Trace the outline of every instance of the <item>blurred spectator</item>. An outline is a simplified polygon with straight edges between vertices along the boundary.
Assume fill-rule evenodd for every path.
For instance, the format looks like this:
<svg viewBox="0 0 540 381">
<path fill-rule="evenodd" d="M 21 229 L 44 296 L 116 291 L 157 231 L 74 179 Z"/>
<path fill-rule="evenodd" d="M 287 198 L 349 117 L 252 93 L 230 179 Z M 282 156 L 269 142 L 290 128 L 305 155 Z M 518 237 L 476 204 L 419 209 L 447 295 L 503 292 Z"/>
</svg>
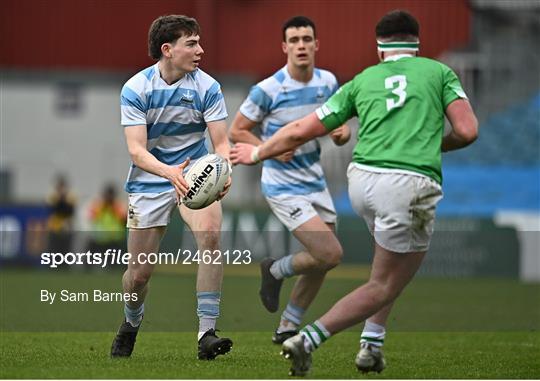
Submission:
<svg viewBox="0 0 540 381">
<path fill-rule="evenodd" d="M 51 213 L 47 221 L 47 227 L 49 234 L 49 250 L 56 252 L 67 252 L 71 250 L 71 246 L 73 235 L 73 227 L 76 204 L 76 199 L 74 195 L 69 189 L 69 185 L 66 179 L 63 175 L 58 175 L 56 179 L 53 191 L 48 195 L 46 200 L 51 209 Z"/>
<path fill-rule="evenodd" d="M 117 199 L 117 192 L 114 184 L 107 184 L 103 189 L 102 194 L 97 198 L 91 202 L 89 209 L 89 217 L 92 227 L 92 236 L 90 242 L 90 249 L 94 252 L 104 252 L 108 249 L 119 249 L 125 246 L 126 219 L 127 215 L 125 206 L 123 202 Z"/>
</svg>

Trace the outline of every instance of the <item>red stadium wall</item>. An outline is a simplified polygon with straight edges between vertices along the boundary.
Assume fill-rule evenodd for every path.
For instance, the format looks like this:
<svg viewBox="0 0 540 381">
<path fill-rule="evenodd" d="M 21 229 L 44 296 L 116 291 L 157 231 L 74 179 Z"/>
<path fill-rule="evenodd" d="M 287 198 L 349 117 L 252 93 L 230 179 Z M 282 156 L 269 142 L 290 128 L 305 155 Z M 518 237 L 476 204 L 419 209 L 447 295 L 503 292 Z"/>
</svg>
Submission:
<svg viewBox="0 0 540 381">
<path fill-rule="evenodd" d="M 467 44 L 469 36 L 470 13 L 465 0 L 371 0 L 363 1 L 341 0 L 332 1 L 232 0 L 162 0 L 156 1 L 102 0 L 4 0 L 0 17 L 0 32 L 3 37 L 0 41 L 0 67 L 14 69 L 107 70 L 132 72 L 151 63 L 146 51 L 147 28 L 153 19 L 162 14 L 178 13 L 192 15 L 198 19 L 202 27 L 202 43 L 205 53 L 203 68 L 212 73 L 246 73 L 259 78 L 271 73 L 285 62 L 281 50 L 281 24 L 289 17 L 300 14 L 310 17 L 316 22 L 321 46 L 316 65 L 334 70 L 341 78 L 349 78 L 366 66 L 376 62 L 374 28 L 377 21 L 387 11 L 398 8 L 410 10 L 419 20 L 421 25 L 421 54 L 433 58 L 446 50 Z"/>
</svg>

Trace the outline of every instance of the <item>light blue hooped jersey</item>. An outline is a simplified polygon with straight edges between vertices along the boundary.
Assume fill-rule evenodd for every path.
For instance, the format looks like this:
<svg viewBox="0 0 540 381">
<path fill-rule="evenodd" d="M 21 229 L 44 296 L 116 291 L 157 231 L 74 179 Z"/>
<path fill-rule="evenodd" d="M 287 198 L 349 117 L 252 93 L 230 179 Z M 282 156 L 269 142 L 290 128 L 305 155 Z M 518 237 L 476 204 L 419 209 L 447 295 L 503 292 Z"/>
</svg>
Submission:
<svg viewBox="0 0 540 381">
<path fill-rule="evenodd" d="M 170 165 L 179 164 L 189 157 L 194 161 L 208 153 L 204 133 L 208 122 L 221 120 L 227 118 L 227 111 L 219 83 L 206 73 L 199 69 L 189 73 L 170 86 L 161 78 L 157 63 L 138 73 L 126 82 L 121 92 L 121 124 L 126 127 L 137 125 L 147 125 L 147 150 L 163 163 Z M 157 193 L 174 189 L 168 180 L 140 169 L 132 163 L 124 189 L 129 193 Z"/>
<path fill-rule="evenodd" d="M 336 78 L 331 72 L 315 68 L 312 79 L 307 83 L 299 82 L 290 77 L 286 65 L 272 76 L 260 82 L 251 88 L 249 95 L 240 108 L 240 113 L 252 121 L 261 123 L 263 141 L 269 139 L 274 133 L 287 124 L 303 117 L 314 111 L 337 91 L 338 85 Z M 317 139 L 304 144 L 296 149 L 293 159 L 285 163 L 272 159 L 264 161 L 261 182 L 262 192 L 267 198 L 279 195 L 303 195 L 322 191 L 327 187 L 320 161 L 320 146 Z"/>
</svg>

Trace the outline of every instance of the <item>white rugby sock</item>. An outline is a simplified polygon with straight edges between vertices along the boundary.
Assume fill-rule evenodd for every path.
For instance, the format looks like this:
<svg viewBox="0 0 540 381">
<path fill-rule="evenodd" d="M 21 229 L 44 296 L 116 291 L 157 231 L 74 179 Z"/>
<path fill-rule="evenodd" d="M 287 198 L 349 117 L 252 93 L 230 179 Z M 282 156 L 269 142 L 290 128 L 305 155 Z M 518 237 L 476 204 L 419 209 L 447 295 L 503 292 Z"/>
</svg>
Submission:
<svg viewBox="0 0 540 381">
<path fill-rule="evenodd" d="M 200 318 L 199 323 L 198 342 L 206 332 L 211 329 L 215 329 L 217 319 L 215 318 Z"/>
<path fill-rule="evenodd" d="M 381 325 L 366 320 L 364 328 L 361 337 L 360 343 L 366 342 L 374 347 L 379 348 L 383 346 L 386 332 L 385 327 Z"/>
<path fill-rule="evenodd" d="M 300 332 L 304 338 L 304 347 L 307 353 L 311 353 L 316 349 L 329 338 L 331 334 L 324 326 L 319 320 L 302 328 Z"/>
</svg>

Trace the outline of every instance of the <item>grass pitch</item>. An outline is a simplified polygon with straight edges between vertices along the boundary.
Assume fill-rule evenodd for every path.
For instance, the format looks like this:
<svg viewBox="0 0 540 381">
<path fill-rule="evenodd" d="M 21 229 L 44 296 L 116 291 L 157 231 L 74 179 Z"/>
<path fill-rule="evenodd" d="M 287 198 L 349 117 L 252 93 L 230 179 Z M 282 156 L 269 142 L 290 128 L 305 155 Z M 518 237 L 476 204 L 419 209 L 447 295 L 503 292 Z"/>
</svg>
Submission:
<svg viewBox="0 0 540 381">
<path fill-rule="evenodd" d="M 279 355 L 279 346 L 271 344 L 270 337 L 280 315 L 267 313 L 260 305 L 257 295 L 259 281 L 254 268 L 226 269 L 222 302 L 222 316 L 218 325 L 223 334 L 234 339 L 232 352 L 211 362 L 196 360 L 195 276 L 192 269 L 182 269 L 183 274 L 155 273 L 147 301 L 145 318 L 132 359 L 110 360 L 109 353 L 111 342 L 122 317 L 122 303 L 40 303 L 40 289 L 56 290 L 67 289 L 76 291 L 97 289 L 119 291 L 121 272 L 92 273 L 10 270 L 0 271 L 0 378 L 107 378 L 272 379 L 287 378 L 289 363 Z M 472 279 L 415 279 L 399 300 L 392 314 L 384 350 L 388 365 L 384 373 L 364 375 L 357 372 L 354 363 L 361 326 L 355 327 L 332 338 L 314 354 L 314 363 L 310 378 L 456 378 L 540 378 L 540 284 L 526 285 L 512 280 Z M 340 297 L 360 284 L 359 276 L 365 276 L 365 269 L 341 267 L 332 272 L 305 319 L 308 323 L 323 313 Z M 293 283 L 289 281 L 282 292 L 282 306 Z"/>
<path fill-rule="evenodd" d="M 133 356 L 129 359 L 112 360 L 107 356 L 113 333 L 74 333 L 56 332 L 52 333 L 2 333 L 1 362 L 1 378 L 136 378 L 241 379 L 274 379 L 287 378 L 289 362 L 279 356 L 279 346 L 273 345 L 268 332 L 230 332 L 235 343 L 232 352 L 213 361 L 200 361 L 196 359 L 196 349 L 192 333 L 175 332 L 171 333 L 141 332 Z M 385 351 L 388 367 L 380 374 L 360 375 L 354 365 L 354 357 L 358 348 L 358 333 L 346 332 L 333 338 L 314 354 L 314 364 L 309 378 L 349 379 L 354 378 L 428 379 L 443 378 L 461 379 L 466 378 L 500 378 L 509 379 L 538 378 L 540 374 L 540 336 L 536 333 L 430 333 L 422 332 L 389 334 Z"/>
</svg>

